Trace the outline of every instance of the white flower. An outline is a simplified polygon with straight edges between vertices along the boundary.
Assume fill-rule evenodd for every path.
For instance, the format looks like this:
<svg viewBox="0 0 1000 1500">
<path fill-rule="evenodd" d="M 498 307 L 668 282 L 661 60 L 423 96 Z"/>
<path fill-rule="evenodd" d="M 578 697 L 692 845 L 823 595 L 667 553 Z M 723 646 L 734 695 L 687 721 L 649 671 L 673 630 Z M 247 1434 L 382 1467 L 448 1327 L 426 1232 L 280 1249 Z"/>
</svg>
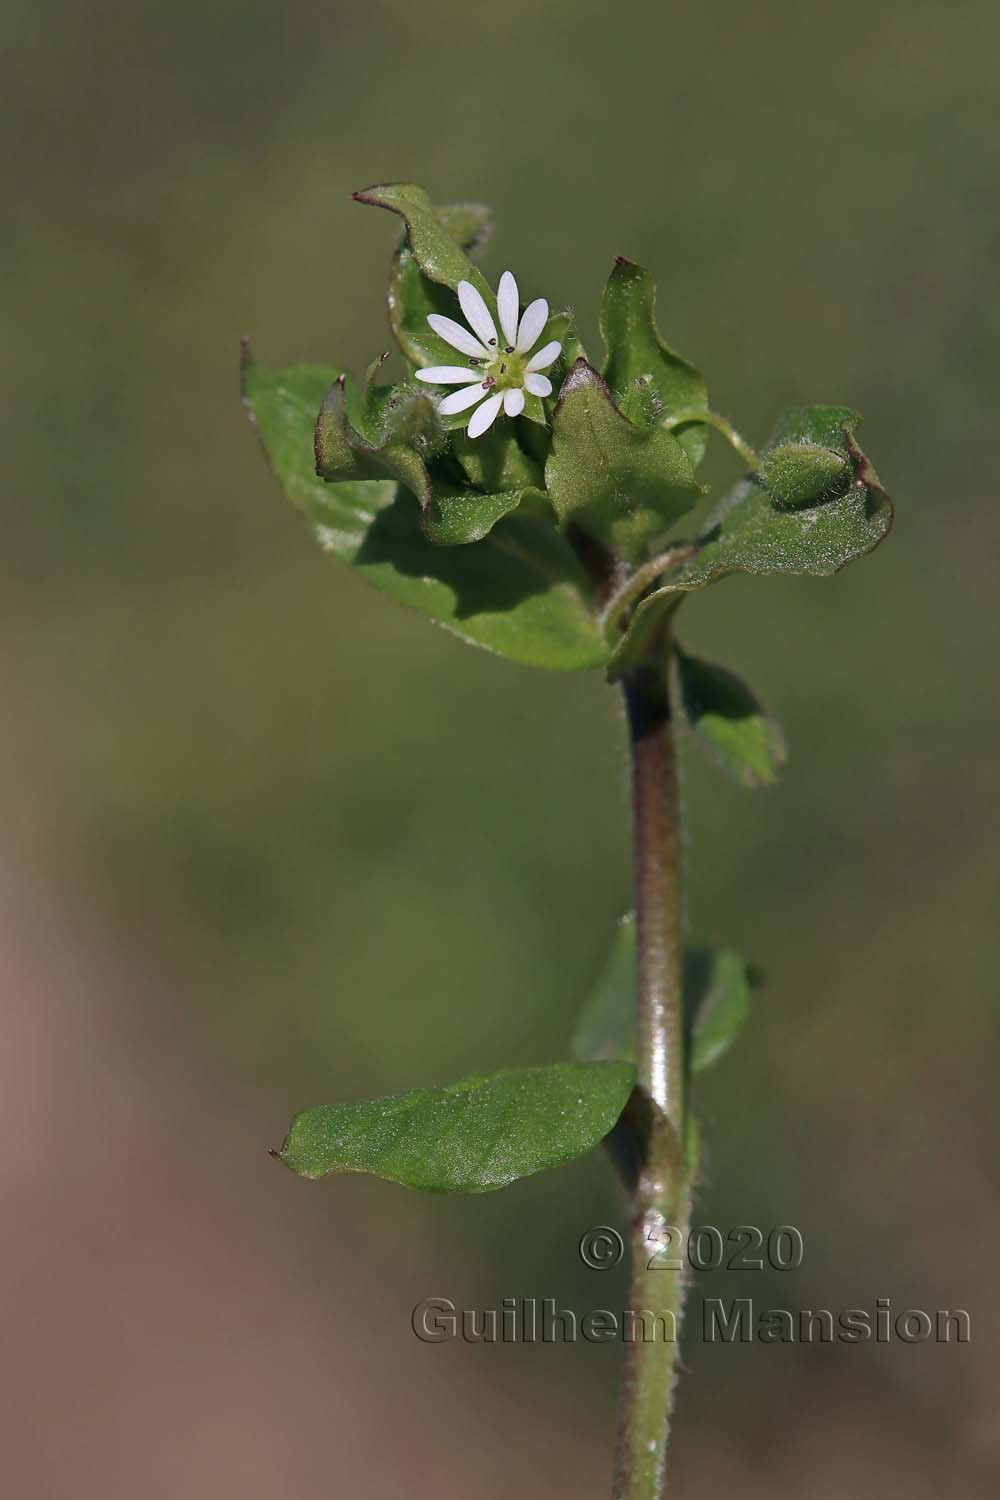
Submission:
<svg viewBox="0 0 1000 1500">
<path fill-rule="evenodd" d="M 525 392 L 541 397 L 551 394 L 552 381 L 541 372 L 550 367 L 561 353 L 562 344 L 552 340 L 531 356 L 531 351 L 548 321 L 548 303 L 543 299 L 534 300 L 519 318 L 519 295 L 515 278 L 508 270 L 499 281 L 497 305 L 503 338 L 502 342 L 483 297 L 468 280 L 457 283 L 459 304 L 470 328 L 438 313 L 427 316 L 428 325 L 447 343 L 474 362 L 475 367 L 443 366 L 417 370 L 415 378 L 430 384 L 463 386 L 440 401 L 438 409 L 445 416 L 476 407 L 468 422 L 468 435 L 475 439 L 490 427 L 502 409 L 508 417 L 516 417 L 525 409 Z"/>
</svg>

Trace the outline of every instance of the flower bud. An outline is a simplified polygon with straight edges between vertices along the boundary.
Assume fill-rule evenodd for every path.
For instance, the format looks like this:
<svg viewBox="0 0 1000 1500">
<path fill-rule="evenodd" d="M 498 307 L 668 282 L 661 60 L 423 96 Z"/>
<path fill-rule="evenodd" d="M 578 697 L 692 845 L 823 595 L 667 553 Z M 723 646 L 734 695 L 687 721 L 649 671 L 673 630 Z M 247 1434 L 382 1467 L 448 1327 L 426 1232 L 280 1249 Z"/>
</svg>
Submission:
<svg viewBox="0 0 1000 1500">
<path fill-rule="evenodd" d="M 773 499 L 782 506 L 797 507 L 809 505 L 843 490 L 842 481 L 851 472 L 846 456 L 832 449 L 812 443 L 786 443 L 773 448 L 765 455 L 761 472 L 763 482 Z"/>
</svg>

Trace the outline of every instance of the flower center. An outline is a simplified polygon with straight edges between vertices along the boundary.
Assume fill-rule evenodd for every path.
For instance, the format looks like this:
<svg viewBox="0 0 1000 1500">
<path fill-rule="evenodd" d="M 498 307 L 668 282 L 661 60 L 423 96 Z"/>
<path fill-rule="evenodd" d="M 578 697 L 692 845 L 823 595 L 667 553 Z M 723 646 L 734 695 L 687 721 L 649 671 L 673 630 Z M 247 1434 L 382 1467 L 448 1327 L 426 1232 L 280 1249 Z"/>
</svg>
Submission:
<svg viewBox="0 0 1000 1500">
<path fill-rule="evenodd" d="M 510 346 L 501 343 L 495 355 L 491 355 L 491 359 L 483 365 L 483 382 L 491 381 L 491 389 L 498 391 L 515 388 L 523 388 L 524 384 L 527 356 L 517 352 Z"/>
</svg>

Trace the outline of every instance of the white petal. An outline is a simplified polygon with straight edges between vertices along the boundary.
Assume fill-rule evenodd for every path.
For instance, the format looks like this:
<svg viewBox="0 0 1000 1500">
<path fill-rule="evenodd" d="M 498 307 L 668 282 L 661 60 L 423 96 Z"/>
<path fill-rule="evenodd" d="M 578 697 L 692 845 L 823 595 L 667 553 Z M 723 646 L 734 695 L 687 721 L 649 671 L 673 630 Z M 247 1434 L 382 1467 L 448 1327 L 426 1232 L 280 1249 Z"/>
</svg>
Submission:
<svg viewBox="0 0 1000 1500">
<path fill-rule="evenodd" d="M 548 396 L 552 390 L 552 381 L 544 375 L 536 373 L 529 373 L 525 375 L 524 382 L 525 389 L 531 394 L 541 397 Z"/>
<path fill-rule="evenodd" d="M 443 415 L 450 415 L 465 410 L 487 395 L 487 390 L 480 381 L 477 384 L 452 393 L 439 402 L 438 411 Z"/>
<path fill-rule="evenodd" d="M 512 273 L 506 270 L 500 278 L 497 297 L 499 319 L 506 344 L 514 346 L 517 334 L 519 303 L 519 294 L 516 281 Z"/>
<path fill-rule="evenodd" d="M 480 373 L 476 370 L 469 368 L 444 366 L 442 367 L 430 367 L 416 371 L 416 379 L 427 383 L 447 385 L 466 384 L 477 379 Z"/>
<path fill-rule="evenodd" d="M 458 283 L 457 291 L 461 308 L 468 323 L 483 344 L 488 345 L 492 342 L 496 346 L 497 330 L 483 297 L 470 282 L 463 280 Z"/>
<path fill-rule="evenodd" d="M 475 358 L 486 358 L 490 355 L 488 349 L 466 329 L 453 320 L 440 314 L 431 314 L 427 316 L 428 325 L 446 342 L 468 356 Z"/>
<path fill-rule="evenodd" d="M 493 423 L 500 410 L 503 399 L 501 393 L 496 393 L 483 402 L 474 413 L 468 424 L 468 437 L 476 438 L 486 431 Z"/>
<path fill-rule="evenodd" d="M 511 388 L 505 391 L 503 404 L 505 414 L 509 417 L 515 417 L 521 414 L 525 405 L 525 399 L 524 390 Z"/>
<path fill-rule="evenodd" d="M 528 306 L 520 320 L 516 343 L 517 352 L 525 353 L 530 350 L 540 335 L 548 319 L 548 302 L 544 299 L 537 299 Z"/>
<path fill-rule="evenodd" d="M 551 341 L 542 347 L 528 362 L 525 368 L 528 373 L 534 372 L 548 368 L 560 354 L 562 349 L 561 343 L 557 341 Z"/>
</svg>

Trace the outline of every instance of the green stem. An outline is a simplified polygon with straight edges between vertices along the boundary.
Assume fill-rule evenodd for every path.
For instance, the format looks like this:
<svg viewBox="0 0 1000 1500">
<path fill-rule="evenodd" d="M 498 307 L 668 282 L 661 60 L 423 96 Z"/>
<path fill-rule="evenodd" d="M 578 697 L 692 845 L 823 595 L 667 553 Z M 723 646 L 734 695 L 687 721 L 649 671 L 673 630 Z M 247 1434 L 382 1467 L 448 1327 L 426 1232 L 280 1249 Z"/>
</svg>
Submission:
<svg viewBox="0 0 1000 1500">
<path fill-rule="evenodd" d="M 761 458 L 725 417 L 708 409 L 696 409 L 692 408 L 674 414 L 662 423 L 663 427 L 670 430 L 680 425 L 697 422 L 712 426 L 725 438 L 752 470 L 757 471 L 761 468 Z"/>
<path fill-rule="evenodd" d="M 680 543 L 635 569 L 617 591 L 609 599 L 600 618 L 601 626 L 608 641 L 613 643 L 615 639 L 614 631 L 623 615 L 640 596 L 666 572 L 691 558 L 697 552 L 697 545 L 690 543 Z"/>
<path fill-rule="evenodd" d="M 665 642 L 661 665 L 636 667 L 624 682 L 632 761 L 634 884 L 637 930 L 637 1126 L 640 1166 L 632 1200 L 630 1305 L 634 1337 L 628 1342 L 620 1405 L 613 1500 L 663 1500 L 666 1482 L 666 1454 L 684 1286 L 681 1266 L 691 1195 L 684 1162 L 685 1116 L 685 1076 L 682 960 L 681 840 L 677 774 L 668 685 L 669 650 Z"/>
</svg>

